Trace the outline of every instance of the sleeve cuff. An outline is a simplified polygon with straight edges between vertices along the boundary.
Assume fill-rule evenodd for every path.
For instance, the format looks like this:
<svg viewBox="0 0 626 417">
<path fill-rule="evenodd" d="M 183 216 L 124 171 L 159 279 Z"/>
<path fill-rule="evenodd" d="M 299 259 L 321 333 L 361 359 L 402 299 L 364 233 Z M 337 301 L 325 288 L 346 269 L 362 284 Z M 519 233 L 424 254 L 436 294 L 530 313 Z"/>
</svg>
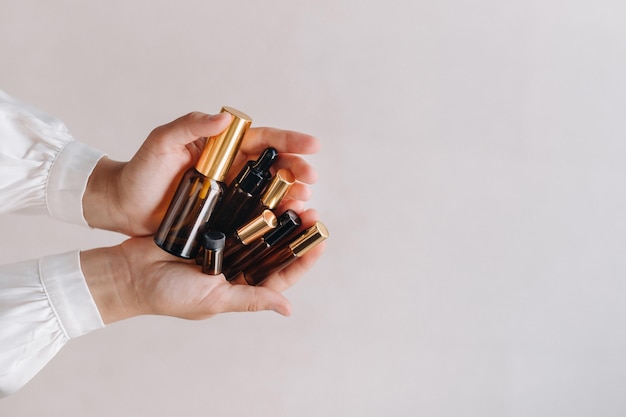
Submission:
<svg viewBox="0 0 626 417">
<path fill-rule="evenodd" d="M 79 250 L 41 258 L 39 265 L 41 282 L 47 295 L 54 313 L 57 317 L 62 328 L 69 339 L 74 338 L 100 328 L 105 327 L 100 314 L 88 288 L 80 266 Z"/>
<path fill-rule="evenodd" d="M 98 162 L 105 154 L 98 150 L 78 141 L 71 141 L 66 144 L 53 163 L 46 187 L 46 206 L 51 217 L 70 223 L 88 226 L 83 213 L 82 201 L 89 177 Z"/>
</svg>

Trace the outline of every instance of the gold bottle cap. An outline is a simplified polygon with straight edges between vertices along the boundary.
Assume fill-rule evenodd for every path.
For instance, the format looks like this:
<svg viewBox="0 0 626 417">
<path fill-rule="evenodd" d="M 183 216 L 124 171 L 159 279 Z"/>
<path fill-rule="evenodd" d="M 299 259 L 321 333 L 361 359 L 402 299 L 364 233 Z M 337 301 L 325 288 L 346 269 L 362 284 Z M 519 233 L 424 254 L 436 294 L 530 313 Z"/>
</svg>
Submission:
<svg viewBox="0 0 626 417">
<path fill-rule="evenodd" d="M 196 170 L 207 177 L 219 181 L 223 181 L 238 151 L 244 135 L 252 121 L 250 117 L 244 113 L 231 107 L 223 106 L 221 112 L 231 113 L 232 119 L 230 125 L 223 131 L 219 135 L 208 138 L 199 160 L 196 166 Z"/>
<path fill-rule="evenodd" d="M 276 215 L 270 210 L 266 209 L 257 217 L 235 231 L 243 244 L 247 245 L 259 238 L 276 227 L 277 223 Z"/>
<path fill-rule="evenodd" d="M 303 232 L 290 243 L 289 246 L 295 256 L 302 256 L 327 238 L 329 237 L 329 233 L 325 225 L 318 221 Z"/>
<path fill-rule="evenodd" d="M 291 171 L 281 168 L 276 173 L 274 177 L 270 183 L 261 200 L 264 206 L 265 206 L 272 210 L 276 208 L 280 203 L 293 183 L 295 182 L 295 178 Z"/>
</svg>

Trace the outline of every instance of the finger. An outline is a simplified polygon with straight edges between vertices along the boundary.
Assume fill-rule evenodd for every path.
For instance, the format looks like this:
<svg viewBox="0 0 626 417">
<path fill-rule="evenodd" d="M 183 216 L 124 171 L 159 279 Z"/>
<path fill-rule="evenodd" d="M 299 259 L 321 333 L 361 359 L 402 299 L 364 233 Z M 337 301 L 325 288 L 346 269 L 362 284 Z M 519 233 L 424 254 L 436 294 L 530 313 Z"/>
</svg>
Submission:
<svg viewBox="0 0 626 417">
<path fill-rule="evenodd" d="M 318 177 L 317 172 L 312 165 L 307 162 L 302 158 L 293 154 L 279 154 L 278 158 L 271 168 L 274 176 L 279 169 L 287 169 L 295 178 L 296 182 L 307 184 L 313 184 L 317 182 Z M 240 173 L 243 166 L 249 161 L 257 159 L 259 155 L 252 155 L 245 153 L 239 153 L 235 162 L 228 173 L 227 183 L 231 183 L 234 178 Z M 300 189 L 299 192 L 307 192 L 297 185 L 296 190 Z M 292 195 L 298 195 L 298 193 L 292 193 Z M 292 188 L 297 184 L 293 183 Z"/>
<path fill-rule="evenodd" d="M 289 316 L 291 313 L 291 306 L 288 300 L 281 294 L 269 288 L 245 286 L 243 285 L 226 285 L 220 288 L 222 292 L 217 299 L 221 301 L 215 302 L 213 307 L 219 312 L 253 312 L 267 310 L 273 311 L 284 316 Z"/>
<path fill-rule="evenodd" d="M 313 166 L 299 156 L 291 154 L 279 154 L 279 156 L 273 167 L 276 170 L 283 168 L 290 170 L 298 181 L 308 184 L 314 184 L 317 180 L 317 173 Z"/>
<path fill-rule="evenodd" d="M 191 112 L 171 122 L 156 128 L 152 133 L 148 139 L 158 145 L 168 148 L 174 147 L 179 148 L 195 141 L 199 138 L 215 136 L 224 130 L 229 124 L 231 119 L 231 115 L 227 113 L 220 113 L 213 115 L 197 112 Z"/>
<path fill-rule="evenodd" d="M 288 210 L 292 210 L 297 213 L 304 212 L 304 202 L 300 199 L 294 199 L 288 198 L 290 199 L 284 198 L 281 202 L 278 207 L 274 210 L 276 214 L 283 213 Z"/>
<path fill-rule="evenodd" d="M 320 145 L 319 140 L 313 136 L 304 133 L 267 127 L 256 127 L 248 130 L 241 146 L 242 151 L 253 154 L 258 154 L 268 147 L 273 147 L 279 152 L 284 153 L 307 154 L 313 154 L 319 151 Z"/>
<path fill-rule="evenodd" d="M 284 197 L 284 200 L 292 200 L 307 201 L 311 198 L 312 194 L 311 189 L 307 186 L 303 184 L 299 183 L 294 183 L 289 189 L 287 193 Z"/>
</svg>

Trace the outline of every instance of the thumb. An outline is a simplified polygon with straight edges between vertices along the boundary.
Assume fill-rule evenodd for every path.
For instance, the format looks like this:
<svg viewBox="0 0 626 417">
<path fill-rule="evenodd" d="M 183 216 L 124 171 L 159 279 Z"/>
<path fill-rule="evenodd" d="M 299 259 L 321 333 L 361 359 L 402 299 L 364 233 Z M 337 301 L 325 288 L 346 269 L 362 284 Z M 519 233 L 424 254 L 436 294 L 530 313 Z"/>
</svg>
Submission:
<svg viewBox="0 0 626 417">
<path fill-rule="evenodd" d="M 154 141 L 165 141 L 164 145 L 170 145 L 177 146 L 186 145 L 198 139 L 198 138 L 215 136 L 224 130 L 230 122 L 232 117 L 229 113 L 220 113 L 213 115 L 197 112 L 191 112 L 157 128 L 153 132 Z"/>
<path fill-rule="evenodd" d="M 291 313 L 291 306 L 288 300 L 280 293 L 268 288 L 243 285 L 231 285 L 223 287 L 225 292 L 219 298 L 221 301 L 219 306 L 215 306 L 222 312 L 250 312 L 268 310 L 273 311 L 284 316 L 289 316 Z"/>
</svg>

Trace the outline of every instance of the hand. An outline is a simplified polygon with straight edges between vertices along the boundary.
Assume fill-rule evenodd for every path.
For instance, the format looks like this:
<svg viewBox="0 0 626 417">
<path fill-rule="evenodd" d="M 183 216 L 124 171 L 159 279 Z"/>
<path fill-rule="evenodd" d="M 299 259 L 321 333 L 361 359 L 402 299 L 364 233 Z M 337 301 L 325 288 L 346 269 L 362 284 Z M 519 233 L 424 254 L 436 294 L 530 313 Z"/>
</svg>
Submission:
<svg viewBox="0 0 626 417">
<path fill-rule="evenodd" d="M 226 128 L 230 120 L 230 115 L 221 113 L 213 116 L 197 112 L 189 114 L 153 130 L 132 159 L 124 163 L 104 158 L 97 164 L 89 180 L 83 200 L 84 216 L 91 227 L 115 231 L 131 236 L 147 236 L 155 233 L 172 198 L 182 174 L 198 160 L 207 137 L 214 136 Z M 319 147 L 317 139 L 312 136 L 297 132 L 265 127 L 249 129 L 242 142 L 240 150 L 229 172 L 227 183 L 236 175 L 247 160 L 255 159 L 268 146 L 274 147 L 279 153 L 279 158 L 273 168 L 289 168 L 297 180 L 285 198 L 297 201 L 306 201 L 311 193 L 306 185 L 316 181 L 316 171 L 299 155 L 316 153 Z"/>
<path fill-rule="evenodd" d="M 271 276 L 259 287 L 228 283 L 222 275 L 205 275 L 194 261 L 184 261 L 167 253 L 156 246 L 151 237 L 129 239 L 117 246 L 81 252 L 81 266 L 91 293 L 106 324 L 143 314 L 165 315 L 188 319 L 206 319 L 216 314 L 226 312 L 272 310 L 287 317 L 291 312 L 291 306 L 281 292 L 295 284 L 299 277 L 311 267 L 323 252 L 324 242 L 281 271 Z M 300 214 L 304 228 L 311 225 L 318 219 L 315 210 L 308 210 Z"/>
</svg>

